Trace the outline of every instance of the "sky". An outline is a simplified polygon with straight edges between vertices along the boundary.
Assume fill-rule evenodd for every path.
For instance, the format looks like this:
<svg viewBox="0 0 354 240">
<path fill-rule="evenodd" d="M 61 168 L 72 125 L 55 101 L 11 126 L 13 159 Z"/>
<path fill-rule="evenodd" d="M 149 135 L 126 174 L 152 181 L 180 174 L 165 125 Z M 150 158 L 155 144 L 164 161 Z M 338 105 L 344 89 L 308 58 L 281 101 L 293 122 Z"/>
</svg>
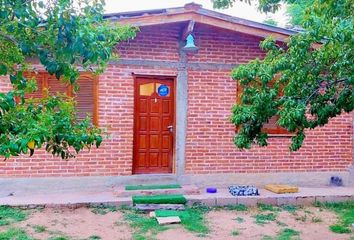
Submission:
<svg viewBox="0 0 354 240">
<path fill-rule="evenodd" d="M 155 9 L 177 7 L 185 6 L 184 5 L 193 1 L 193 0 L 127 0 L 106 0 L 106 13 L 121 12 L 133 11 Z M 267 17 L 267 15 L 258 11 L 255 5 L 250 6 L 249 4 L 242 2 L 236 2 L 232 8 L 224 10 L 217 10 L 213 9 L 212 5 L 211 0 L 194 0 L 194 2 L 203 5 L 203 8 L 213 10 L 224 13 L 229 15 L 247 19 L 259 22 L 263 22 Z M 287 21 L 287 17 L 285 11 L 285 6 L 281 6 L 283 7 L 275 14 L 267 14 L 271 17 L 278 22 L 278 26 L 284 26 Z"/>
</svg>

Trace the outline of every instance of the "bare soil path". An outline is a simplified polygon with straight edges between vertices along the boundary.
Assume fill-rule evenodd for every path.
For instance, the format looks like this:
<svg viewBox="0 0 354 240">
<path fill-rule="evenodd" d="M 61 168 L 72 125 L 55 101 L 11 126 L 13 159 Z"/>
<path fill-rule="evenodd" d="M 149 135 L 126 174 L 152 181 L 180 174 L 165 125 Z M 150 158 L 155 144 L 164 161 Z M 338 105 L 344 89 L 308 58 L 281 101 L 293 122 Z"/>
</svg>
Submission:
<svg viewBox="0 0 354 240">
<path fill-rule="evenodd" d="M 20 211 L 19 213 L 25 212 L 27 216 L 24 220 L 16 221 L 6 215 L 3 219 L 10 219 L 8 224 L 0 225 L 0 240 L 30 240 L 34 239 L 43 240 L 95 240 L 100 239 L 104 240 L 147 239 L 173 240 L 214 239 L 230 239 L 289 240 L 293 239 L 314 240 L 354 240 L 354 229 L 349 233 L 338 234 L 331 231 L 329 227 L 341 221 L 340 216 L 330 209 L 318 207 L 299 207 L 289 206 L 281 208 L 269 206 L 257 206 L 259 207 L 240 210 L 236 208 L 215 208 L 205 212 L 202 219 L 197 220 L 196 224 L 203 224 L 208 228 L 207 233 L 199 230 L 188 225 L 172 225 L 164 227 L 159 226 L 145 215 L 129 210 L 124 210 L 112 208 L 88 208 L 84 207 L 75 209 L 64 208 L 58 209 L 49 208 Z M 13 236 L 9 233 L 14 229 L 19 230 Z M 2 219 L 0 209 L 0 220 Z"/>
</svg>

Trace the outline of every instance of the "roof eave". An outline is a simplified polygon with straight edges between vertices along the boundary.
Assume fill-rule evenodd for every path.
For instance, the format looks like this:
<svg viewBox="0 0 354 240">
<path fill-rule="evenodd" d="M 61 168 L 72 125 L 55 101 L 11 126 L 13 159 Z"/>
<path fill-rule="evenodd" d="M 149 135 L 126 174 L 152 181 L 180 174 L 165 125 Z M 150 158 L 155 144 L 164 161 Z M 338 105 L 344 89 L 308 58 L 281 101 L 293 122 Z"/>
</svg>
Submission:
<svg viewBox="0 0 354 240">
<path fill-rule="evenodd" d="M 105 18 L 118 23 L 127 24 L 140 27 L 183 22 L 194 20 L 195 22 L 214 26 L 237 32 L 253 35 L 264 38 L 272 35 L 276 40 L 285 41 L 291 35 L 298 33 L 297 31 L 290 30 L 256 22 L 236 17 L 201 8 L 197 9 L 188 9 L 182 7 L 178 8 L 157 9 L 151 10 L 120 13 L 105 14 Z"/>
</svg>

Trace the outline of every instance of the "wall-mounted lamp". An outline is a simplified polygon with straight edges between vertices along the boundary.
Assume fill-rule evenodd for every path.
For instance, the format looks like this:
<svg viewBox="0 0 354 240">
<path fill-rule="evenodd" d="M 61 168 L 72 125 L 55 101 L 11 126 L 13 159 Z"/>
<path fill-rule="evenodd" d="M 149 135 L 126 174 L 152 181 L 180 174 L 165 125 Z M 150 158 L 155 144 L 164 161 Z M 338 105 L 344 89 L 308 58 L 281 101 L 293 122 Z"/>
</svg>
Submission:
<svg viewBox="0 0 354 240">
<path fill-rule="evenodd" d="M 194 42 L 194 38 L 192 34 L 189 34 L 186 39 L 186 44 L 183 48 L 183 51 L 190 52 L 194 52 L 198 50 L 198 48 L 195 44 Z"/>
</svg>

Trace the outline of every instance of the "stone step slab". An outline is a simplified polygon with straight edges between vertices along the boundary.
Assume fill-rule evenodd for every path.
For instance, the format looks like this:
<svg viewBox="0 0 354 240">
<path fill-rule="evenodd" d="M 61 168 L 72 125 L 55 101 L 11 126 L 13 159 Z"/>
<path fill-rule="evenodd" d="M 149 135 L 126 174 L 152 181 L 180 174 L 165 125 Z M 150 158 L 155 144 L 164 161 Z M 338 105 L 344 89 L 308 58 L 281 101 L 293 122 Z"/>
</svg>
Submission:
<svg viewBox="0 0 354 240">
<path fill-rule="evenodd" d="M 139 210 L 143 211 L 147 211 L 164 210 L 185 210 L 185 206 L 182 204 L 136 204 L 134 207 Z"/>
<path fill-rule="evenodd" d="M 159 189 L 139 190 L 130 190 L 126 191 L 124 186 L 116 188 L 115 191 L 115 195 L 118 197 L 129 197 L 139 195 L 159 195 L 172 194 L 193 195 L 199 195 L 200 193 L 200 189 L 193 185 L 185 185 L 180 188 L 170 189 Z"/>
</svg>

